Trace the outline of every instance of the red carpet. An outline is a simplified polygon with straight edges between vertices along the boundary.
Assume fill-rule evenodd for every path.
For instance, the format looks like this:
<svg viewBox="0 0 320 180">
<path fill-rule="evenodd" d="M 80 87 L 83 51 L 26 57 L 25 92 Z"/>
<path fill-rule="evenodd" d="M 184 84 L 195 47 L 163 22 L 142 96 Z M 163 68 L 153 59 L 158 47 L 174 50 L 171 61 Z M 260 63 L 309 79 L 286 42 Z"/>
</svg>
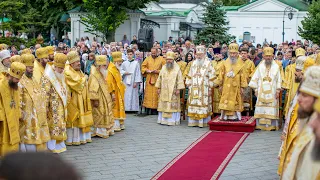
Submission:
<svg viewBox="0 0 320 180">
<path fill-rule="evenodd" d="M 242 117 L 241 121 L 228 121 L 220 120 L 219 117 L 221 116 L 218 116 L 214 118 L 214 119 L 209 122 L 208 122 L 210 129 L 211 130 L 220 131 L 224 131 L 243 132 L 252 132 L 255 130 L 256 122 L 254 117 L 248 116 L 242 116 Z"/>
<path fill-rule="evenodd" d="M 192 144 L 185 150 L 169 163 L 152 178 L 152 180 L 186 180 L 184 179 L 193 180 L 201 180 L 218 179 L 221 174 L 238 149 L 245 140 L 249 134 L 245 133 L 225 132 L 221 132 L 209 131 Z"/>
</svg>

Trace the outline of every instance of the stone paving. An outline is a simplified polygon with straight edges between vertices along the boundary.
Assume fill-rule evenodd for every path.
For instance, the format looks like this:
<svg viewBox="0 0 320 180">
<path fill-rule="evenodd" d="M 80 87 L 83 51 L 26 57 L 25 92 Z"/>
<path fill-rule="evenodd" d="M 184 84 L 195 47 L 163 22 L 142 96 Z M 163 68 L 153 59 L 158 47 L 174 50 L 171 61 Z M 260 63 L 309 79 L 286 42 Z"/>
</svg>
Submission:
<svg viewBox="0 0 320 180">
<path fill-rule="evenodd" d="M 62 154 L 62 157 L 73 164 L 86 180 L 100 180 L 111 179 L 116 180 L 145 179 L 149 179 L 181 152 L 193 142 L 208 130 L 207 128 L 187 127 L 187 122 L 182 120 L 182 125 L 178 126 L 164 126 L 156 123 L 157 116 L 138 117 L 128 114 L 126 122 L 126 130 L 122 131 L 107 139 L 93 138 L 93 142 L 85 145 L 68 147 L 68 151 Z M 280 145 L 280 132 L 263 132 L 257 131 L 250 135 L 240 148 L 225 170 L 220 179 L 224 180 L 245 179 L 261 179 L 265 180 L 272 179 L 278 179 L 276 172 L 278 163 L 277 156 Z"/>
</svg>

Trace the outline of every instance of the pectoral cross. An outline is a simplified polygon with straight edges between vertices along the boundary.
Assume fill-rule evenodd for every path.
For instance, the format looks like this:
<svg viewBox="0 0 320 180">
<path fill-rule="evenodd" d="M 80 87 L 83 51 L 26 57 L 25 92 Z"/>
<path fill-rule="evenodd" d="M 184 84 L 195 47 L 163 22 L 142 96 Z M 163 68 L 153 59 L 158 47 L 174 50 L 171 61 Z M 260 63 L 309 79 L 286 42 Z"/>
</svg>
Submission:
<svg viewBox="0 0 320 180">
<path fill-rule="evenodd" d="M 14 100 L 12 99 L 10 103 L 10 107 L 13 108 L 15 108 L 16 104 Z"/>
</svg>

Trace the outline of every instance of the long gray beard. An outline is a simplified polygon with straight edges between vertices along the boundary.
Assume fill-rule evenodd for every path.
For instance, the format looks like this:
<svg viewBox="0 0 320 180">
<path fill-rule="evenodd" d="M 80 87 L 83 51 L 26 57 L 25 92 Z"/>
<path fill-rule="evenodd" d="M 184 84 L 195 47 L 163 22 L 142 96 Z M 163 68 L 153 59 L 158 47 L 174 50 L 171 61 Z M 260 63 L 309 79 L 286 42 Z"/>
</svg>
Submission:
<svg viewBox="0 0 320 180">
<path fill-rule="evenodd" d="M 198 67 L 203 65 L 204 61 L 201 59 L 196 59 L 195 62 Z"/>
<path fill-rule="evenodd" d="M 63 77 L 63 73 L 59 74 L 61 73 L 55 72 L 56 78 L 61 81 L 62 81 Z"/>
<path fill-rule="evenodd" d="M 169 70 L 173 69 L 173 63 L 168 63 L 167 61 L 166 66 L 167 70 Z"/>
<path fill-rule="evenodd" d="M 231 57 L 230 56 L 231 63 L 234 64 L 237 62 L 237 58 Z"/>
<path fill-rule="evenodd" d="M 271 61 L 265 61 L 265 65 L 269 66 L 270 64 L 271 66 Z"/>
<path fill-rule="evenodd" d="M 101 75 L 102 73 L 104 80 L 107 76 L 107 70 L 105 69 L 100 69 Z"/>
</svg>

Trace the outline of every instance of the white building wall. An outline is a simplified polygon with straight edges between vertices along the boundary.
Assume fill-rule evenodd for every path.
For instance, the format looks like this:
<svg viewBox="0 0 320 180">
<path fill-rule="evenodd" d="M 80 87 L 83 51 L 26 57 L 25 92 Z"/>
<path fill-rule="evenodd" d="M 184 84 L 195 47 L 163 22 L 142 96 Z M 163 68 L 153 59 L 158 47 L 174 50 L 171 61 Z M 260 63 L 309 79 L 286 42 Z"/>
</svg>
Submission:
<svg viewBox="0 0 320 180">
<path fill-rule="evenodd" d="M 282 41 L 283 14 L 283 12 L 238 12 L 228 11 L 227 14 L 227 18 L 229 22 L 229 26 L 230 28 L 229 33 L 235 36 L 238 42 L 241 42 L 242 37 L 244 32 L 250 32 L 251 36 L 255 36 L 255 43 L 263 43 L 266 38 L 267 42 L 271 41 L 274 43 L 281 43 Z M 287 39 L 290 43 L 292 39 L 296 40 L 302 38 L 298 34 L 298 26 L 301 26 L 301 22 L 306 14 L 306 12 L 295 12 L 292 20 L 290 21 L 286 15 L 285 18 L 285 42 Z"/>
<path fill-rule="evenodd" d="M 115 41 L 120 41 L 123 39 L 123 35 L 126 34 L 128 38 L 131 42 L 133 35 L 137 35 L 138 31 L 140 27 L 140 20 L 145 16 L 140 13 L 129 13 L 129 19 L 127 20 L 122 24 L 120 26 L 116 31 L 115 34 Z M 81 37 L 85 37 L 88 36 L 90 40 L 91 42 L 94 36 L 95 38 L 96 36 L 87 32 L 85 32 L 87 27 L 80 22 L 80 17 L 81 13 L 70 13 L 71 23 L 71 36 L 69 37 L 71 41 L 72 46 L 78 37 L 79 40 Z M 98 38 L 98 42 L 102 40 Z"/>
</svg>

